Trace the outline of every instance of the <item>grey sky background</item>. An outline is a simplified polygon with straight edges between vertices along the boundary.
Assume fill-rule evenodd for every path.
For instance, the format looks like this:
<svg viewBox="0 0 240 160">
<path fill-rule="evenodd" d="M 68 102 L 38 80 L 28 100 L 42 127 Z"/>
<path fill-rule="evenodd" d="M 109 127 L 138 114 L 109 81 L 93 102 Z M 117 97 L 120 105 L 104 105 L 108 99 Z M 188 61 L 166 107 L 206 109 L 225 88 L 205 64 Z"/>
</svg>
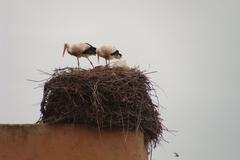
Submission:
<svg viewBox="0 0 240 160">
<path fill-rule="evenodd" d="M 42 88 L 34 89 L 38 84 L 25 80 L 30 79 L 40 80 L 48 77 L 35 70 L 39 69 L 50 72 L 55 68 L 69 66 L 76 67 L 76 58 L 67 55 L 62 59 L 63 42 L 75 43 L 80 42 L 88 42 L 96 46 L 106 43 L 114 44 L 121 52 L 124 58 L 130 66 L 137 66 L 148 71 L 159 71 L 149 76 L 164 90 L 166 95 L 158 88 L 158 94 L 160 102 L 165 108 L 160 108 L 165 125 L 171 130 L 179 130 L 175 135 L 165 133 L 165 138 L 169 143 L 162 142 L 153 153 L 153 160 L 170 160 L 174 159 L 191 160 L 213 160 L 240 159 L 239 153 L 240 139 L 239 115 L 240 97 L 240 43 L 240 1 L 236 0 L 164 0 L 118 0 L 99 1 L 47 0 L 0 0 L 0 123 L 33 123 L 37 121 L 40 115 L 39 106 L 42 96 Z M 86 68 L 91 68 L 87 60 L 81 58 L 80 65 Z M 181 157 L 175 158 L 172 152 L 178 152 Z M 96 65 L 96 57 L 90 57 Z"/>
</svg>

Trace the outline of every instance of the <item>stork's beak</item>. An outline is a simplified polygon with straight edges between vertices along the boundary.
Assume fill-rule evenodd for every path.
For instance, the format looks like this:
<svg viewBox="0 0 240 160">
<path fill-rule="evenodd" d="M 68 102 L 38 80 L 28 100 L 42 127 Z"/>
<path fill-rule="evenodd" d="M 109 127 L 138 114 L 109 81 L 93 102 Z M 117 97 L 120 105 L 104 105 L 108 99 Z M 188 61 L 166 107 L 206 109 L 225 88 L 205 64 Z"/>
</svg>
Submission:
<svg viewBox="0 0 240 160">
<path fill-rule="evenodd" d="M 120 52 L 119 54 L 119 58 L 122 58 L 122 54 Z"/>
<path fill-rule="evenodd" d="M 63 58 L 66 50 L 66 45 L 64 45 L 63 56 L 62 54 Z"/>
</svg>

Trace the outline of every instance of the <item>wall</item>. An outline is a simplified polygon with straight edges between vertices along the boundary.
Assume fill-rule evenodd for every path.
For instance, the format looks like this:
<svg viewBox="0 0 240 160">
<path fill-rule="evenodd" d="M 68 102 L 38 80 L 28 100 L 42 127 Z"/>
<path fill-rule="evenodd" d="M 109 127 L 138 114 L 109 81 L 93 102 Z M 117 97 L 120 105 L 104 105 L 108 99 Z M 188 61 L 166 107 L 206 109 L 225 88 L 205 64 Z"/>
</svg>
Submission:
<svg viewBox="0 0 240 160">
<path fill-rule="evenodd" d="M 0 160 L 15 160 L 13 159 L 22 160 L 70 160 L 147 160 L 146 148 L 144 146 L 142 133 L 129 133 L 124 135 L 122 131 L 101 131 L 99 134 L 98 130 L 72 125 L 37 125 L 0 125 Z"/>
</svg>

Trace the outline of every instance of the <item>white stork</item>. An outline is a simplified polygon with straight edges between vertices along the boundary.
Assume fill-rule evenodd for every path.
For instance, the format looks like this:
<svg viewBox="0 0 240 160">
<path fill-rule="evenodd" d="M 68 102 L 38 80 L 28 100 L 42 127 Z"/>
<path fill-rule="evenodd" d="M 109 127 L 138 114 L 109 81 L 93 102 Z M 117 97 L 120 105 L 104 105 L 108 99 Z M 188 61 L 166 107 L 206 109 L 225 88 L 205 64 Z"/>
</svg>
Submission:
<svg viewBox="0 0 240 160">
<path fill-rule="evenodd" d="M 122 53 L 121 55 L 118 50 L 113 46 L 109 45 L 104 45 L 96 49 L 96 53 L 98 58 L 98 64 L 99 62 L 99 57 L 101 57 L 105 59 L 106 65 L 108 64 L 107 61 L 108 59 L 110 65 L 110 60 L 114 58 L 119 59 L 122 57 Z"/>
<path fill-rule="evenodd" d="M 87 43 L 79 43 L 70 45 L 67 43 L 64 44 L 63 56 L 64 56 L 66 49 L 67 51 L 70 55 L 71 55 L 76 57 L 77 59 L 78 67 L 79 69 L 79 58 L 83 57 L 87 58 L 91 65 L 94 67 L 92 63 L 88 57 L 92 55 L 96 55 L 96 48 L 91 45 Z"/>
</svg>

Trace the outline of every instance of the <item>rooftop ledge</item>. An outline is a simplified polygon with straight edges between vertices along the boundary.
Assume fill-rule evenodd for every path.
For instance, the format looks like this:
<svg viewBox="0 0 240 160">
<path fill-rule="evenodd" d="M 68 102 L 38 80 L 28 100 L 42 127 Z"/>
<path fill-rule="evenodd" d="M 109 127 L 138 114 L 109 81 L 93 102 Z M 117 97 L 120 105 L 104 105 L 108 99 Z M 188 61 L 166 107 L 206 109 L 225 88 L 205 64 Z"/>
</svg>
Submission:
<svg viewBox="0 0 240 160">
<path fill-rule="evenodd" d="M 144 142 L 143 134 L 140 132 L 124 132 L 121 130 L 103 130 L 99 132 L 97 129 L 89 128 L 77 125 L 67 125 L 27 124 L 16 124 L 12 125 L 6 124 L 0 124 L 0 160 L 12 160 L 16 159 L 21 160 L 55 160 L 53 159 L 62 160 L 147 160 L 147 151 Z"/>
</svg>

